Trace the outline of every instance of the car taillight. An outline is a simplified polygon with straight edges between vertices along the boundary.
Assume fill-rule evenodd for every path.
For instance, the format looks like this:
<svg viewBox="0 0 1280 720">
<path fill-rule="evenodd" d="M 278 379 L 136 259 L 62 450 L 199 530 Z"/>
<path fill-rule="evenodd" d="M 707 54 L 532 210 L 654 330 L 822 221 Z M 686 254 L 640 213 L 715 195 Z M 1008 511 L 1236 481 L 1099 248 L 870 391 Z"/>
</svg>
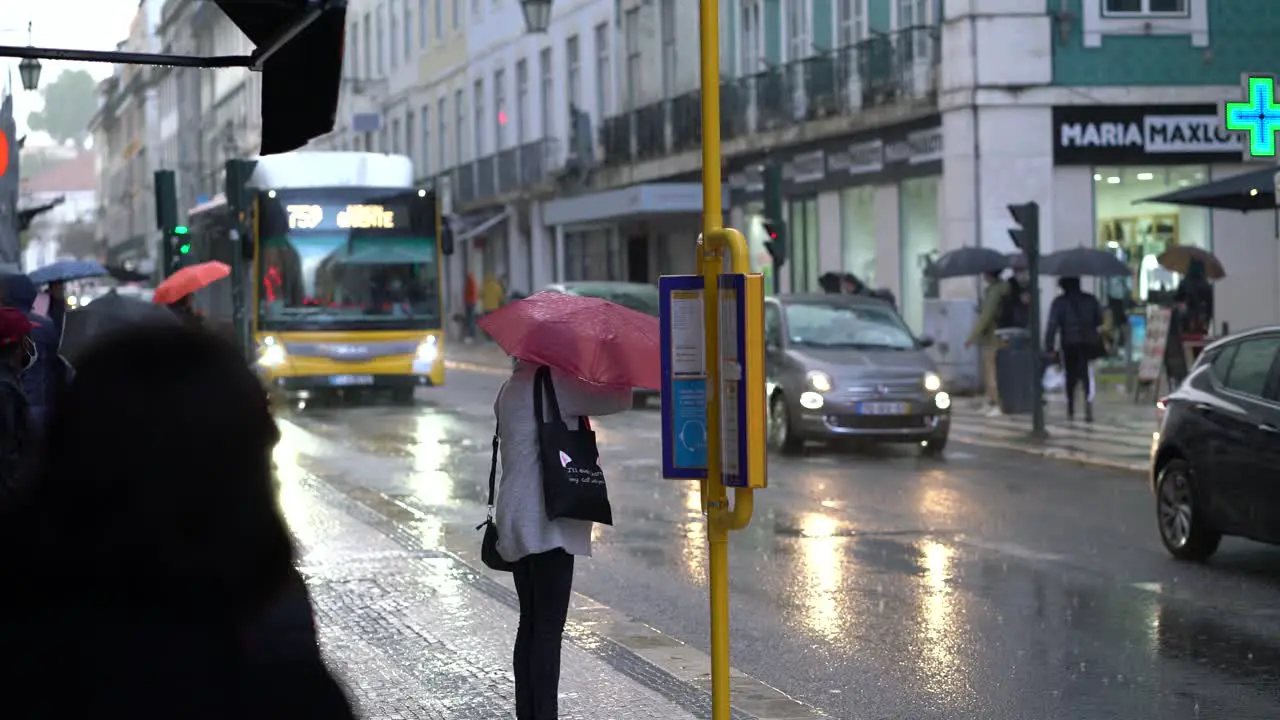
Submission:
<svg viewBox="0 0 1280 720">
<path fill-rule="evenodd" d="M 1158 423 L 1162 423 L 1168 408 L 1168 397 L 1159 399 L 1156 403 L 1157 419 Z"/>
</svg>

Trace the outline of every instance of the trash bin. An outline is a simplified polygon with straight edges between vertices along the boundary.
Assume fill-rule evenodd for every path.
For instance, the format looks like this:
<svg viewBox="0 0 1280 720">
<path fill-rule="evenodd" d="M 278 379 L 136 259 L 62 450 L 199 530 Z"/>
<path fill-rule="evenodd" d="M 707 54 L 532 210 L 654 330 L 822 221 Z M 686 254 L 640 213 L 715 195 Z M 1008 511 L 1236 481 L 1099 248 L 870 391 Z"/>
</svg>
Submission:
<svg viewBox="0 0 1280 720">
<path fill-rule="evenodd" d="M 1008 328 L 995 331 L 1000 343 L 996 356 L 996 375 L 1001 411 L 1006 414 L 1021 414 L 1033 412 L 1034 404 L 1034 383 L 1039 381 L 1034 377 L 1033 359 L 1037 348 L 1029 332 L 1021 328 Z"/>
</svg>

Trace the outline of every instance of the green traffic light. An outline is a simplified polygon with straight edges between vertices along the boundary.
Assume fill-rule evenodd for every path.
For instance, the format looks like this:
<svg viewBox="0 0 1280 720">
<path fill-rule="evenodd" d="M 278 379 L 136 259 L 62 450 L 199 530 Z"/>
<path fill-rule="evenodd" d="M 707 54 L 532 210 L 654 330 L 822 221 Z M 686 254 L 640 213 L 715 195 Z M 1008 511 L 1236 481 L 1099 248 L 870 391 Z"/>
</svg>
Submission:
<svg viewBox="0 0 1280 720">
<path fill-rule="evenodd" d="M 183 243 L 179 248 L 179 252 L 184 255 L 189 253 L 191 246 L 189 243 Z"/>
<path fill-rule="evenodd" d="M 173 230 L 174 234 L 180 235 L 184 235 L 188 233 L 188 228 L 185 226 L 176 226 Z"/>
</svg>

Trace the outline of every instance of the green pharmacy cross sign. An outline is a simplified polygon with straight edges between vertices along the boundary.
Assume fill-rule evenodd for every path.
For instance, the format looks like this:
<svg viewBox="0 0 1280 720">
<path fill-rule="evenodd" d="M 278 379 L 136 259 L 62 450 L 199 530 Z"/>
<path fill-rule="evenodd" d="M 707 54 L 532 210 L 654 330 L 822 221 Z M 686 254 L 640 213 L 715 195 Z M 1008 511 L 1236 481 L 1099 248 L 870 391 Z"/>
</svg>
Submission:
<svg viewBox="0 0 1280 720">
<path fill-rule="evenodd" d="M 1280 104 L 1276 104 L 1276 78 L 1264 76 L 1249 76 L 1247 80 L 1247 102 L 1225 102 L 1225 126 L 1227 130 L 1247 133 L 1249 156 L 1259 158 L 1275 158 L 1277 154 L 1276 135 L 1280 128 Z"/>
</svg>

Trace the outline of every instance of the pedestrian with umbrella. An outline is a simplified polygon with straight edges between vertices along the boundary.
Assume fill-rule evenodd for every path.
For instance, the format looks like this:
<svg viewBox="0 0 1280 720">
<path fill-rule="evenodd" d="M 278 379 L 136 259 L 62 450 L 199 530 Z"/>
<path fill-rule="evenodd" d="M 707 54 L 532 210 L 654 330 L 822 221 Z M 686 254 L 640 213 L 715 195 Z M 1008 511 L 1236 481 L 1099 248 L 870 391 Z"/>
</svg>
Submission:
<svg viewBox="0 0 1280 720">
<path fill-rule="evenodd" d="M 496 422 L 489 490 L 489 510 L 481 556 L 491 568 L 512 571 L 521 614 L 514 649 L 516 718 L 558 718 L 557 702 L 562 637 L 571 595 L 575 557 L 591 555 L 593 522 L 613 523 L 589 417 L 621 413 L 631 408 L 633 387 L 660 388 L 659 324 L 656 318 L 604 300 L 542 291 L 489 313 L 479 321 L 479 327 L 516 361 L 511 375 L 500 391 L 494 407 Z M 498 455 L 502 458 L 501 481 L 494 486 Z"/>
<path fill-rule="evenodd" d="M 38 293 L 36 285 L 28 275 L 17 273 L 0 276 L 0 290 L 3 306 L 15 309 L 23 313 L 33 325 L 30 333 L 36 357 L 32 365 L 23 373 L 21 381 L 29 403 L 31 416 L 35 427 L 42 427 L 46 416 L 55 402 L 60 390 L 66 384 L 68 369 L 60 358 L 61 332 L 50 318 L 34 313 L 34 306 Z"/>
<path fill-rule="evenodd" d="M 186 323 L 197 327 L 203 325 L 194 305 L 194 293 L 230 275 L 230 266 L 216 260 L 182 268 L 175 272 L 156 288 L 153 298 L 154 303 L 168 306 L 181 319 Z"/>
<path fill-rule="evenodd" d="M 1062 293 L 1051 302 L 1045 334 L 1045 351 L 1056 358 L 1064 373 L 1068 420 L 1074 420 L 1077 388 L 1083 389 L 1085 400 L 1085 422 L 1094 422 L 1093 405 L 1096 393 L 1090 363 L 1106 354 L 1101 334 L 1104 321 L 1102 308 L 1095 296 L 1082 290 L 1079 277 L 1061 277 L 1058 282 Z"/>
<path fill-rule="evenodd" d="M 16 489 L 21 471 L 31 445 L 32 425 L 29 400 L 21 382 L 21 375 L 32 366 L 36 358 L 36 350 L 30 335 L 35 326 L 25 314 L 13 308 L 0 308 L 0 501 L 7 502 Z"/>
</svg>

